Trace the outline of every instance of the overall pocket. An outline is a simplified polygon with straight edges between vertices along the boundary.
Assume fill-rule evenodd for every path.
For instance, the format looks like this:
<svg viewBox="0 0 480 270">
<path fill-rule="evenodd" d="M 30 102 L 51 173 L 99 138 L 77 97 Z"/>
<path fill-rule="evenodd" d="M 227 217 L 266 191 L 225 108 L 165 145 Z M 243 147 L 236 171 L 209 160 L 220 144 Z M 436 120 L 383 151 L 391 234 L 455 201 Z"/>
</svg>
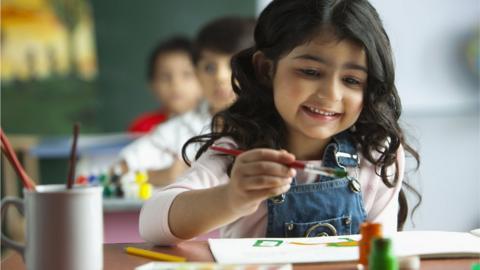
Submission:
<svg viewBox="0 0 480 270">
<path fill-rule="evenodd" d="M 284 224 L 284 231 L 285 237 L 317 237 L 326 236 L 347 235 L 351 235 L 351 228 L 352 220 L 350 215 L 344 215 L 339 217 L 317 221 L 305 223 L 298 223 L 293 221 Z"/>
</svg>

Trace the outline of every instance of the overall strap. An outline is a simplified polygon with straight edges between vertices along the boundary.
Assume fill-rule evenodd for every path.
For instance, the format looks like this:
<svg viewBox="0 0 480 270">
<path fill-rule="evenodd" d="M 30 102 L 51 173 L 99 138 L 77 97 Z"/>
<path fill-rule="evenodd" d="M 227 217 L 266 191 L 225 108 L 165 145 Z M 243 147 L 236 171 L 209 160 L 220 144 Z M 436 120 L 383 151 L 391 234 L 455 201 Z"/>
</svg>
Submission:
<svg viewBox="0 0 480 270">
<path fill-rule="evenodd" d="M 335 167 L 346 168 L 351 167 L 355 167 L 359 166 L 359 158 L 355 144 L 352 141 L 350 133 L 349 134 L 348 130 L 334 136 L 332 142 L 326 147 L 322 161 L 323 166 L 337 168 Z"/>
</svg>

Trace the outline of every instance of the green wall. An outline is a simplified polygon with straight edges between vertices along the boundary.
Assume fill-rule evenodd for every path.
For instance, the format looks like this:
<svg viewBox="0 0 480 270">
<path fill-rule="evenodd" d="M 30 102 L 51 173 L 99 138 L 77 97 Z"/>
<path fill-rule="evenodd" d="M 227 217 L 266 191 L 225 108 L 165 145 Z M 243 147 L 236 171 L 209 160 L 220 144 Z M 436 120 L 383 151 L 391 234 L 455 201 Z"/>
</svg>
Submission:
<svg viewBox="0 0 480 270">
<path fill-rule="evenodd" d="M 157 105 L 148 89 L 145 77 L 146 69 L 146 63 L 149 53 L 157 42 L 168 37 L 173 34 L 184 34 L 193 38 L 197 30 L 205 23 L 214 18 L 225 15 L 234 15 L 255 16 L 255 0 L 210 0 L 206 1 L 188 0 L 143 0 L 141 1 L 92 1 L 94 14 L 100 74 L 98 80 L 99 124 L 104 131 L 120 131 L 125 130 L 129 122 L 142 112 L 154 109 Z"/>
<path fill-rule="evenodd" d="M 97 98 L 96 81 L 84 81 L 72 76 L 67 77 L 51 78 L 43 80 L 21 81 L 2 83 L 1 90 L 1 124 L 7 134 L 24 134 L 47 135 L 71 134 L 73 123 L 79 121 L 82 125 L 81 133 L 91 133 L 100 131 L 98 124 L 97 111 L 99 106 Z"/>
</svg>

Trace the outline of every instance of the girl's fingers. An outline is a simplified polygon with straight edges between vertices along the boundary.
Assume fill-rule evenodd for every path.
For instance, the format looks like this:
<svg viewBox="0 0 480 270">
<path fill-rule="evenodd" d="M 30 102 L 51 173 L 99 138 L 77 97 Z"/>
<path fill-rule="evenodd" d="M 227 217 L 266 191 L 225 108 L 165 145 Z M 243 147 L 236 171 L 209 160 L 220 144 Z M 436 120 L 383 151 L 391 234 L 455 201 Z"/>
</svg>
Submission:
<svg viewBox="0 0 480 270">
<path fill-rule="evenodd" d="M 248 177 L 244 178 L 239 184 L 242 188 L 243 189 L 248 191 L 252 190 L 269 189 L 278 187 L 286 185 L 290 185 L 290 184 L 292 180 L 291 178 L 283 178 L 263 175 L 262 176 L 258 176 Z"/>
<path fill-rule="evenodd" d="M 293 176 L 295 176 L 296 171 L 286 165 L 294 161 L 296 157 L 284 150 L 260 149 L 252 149 L 241 154 L 236 158 L 235 163 L 232 169 L 231 182 L 234 188 L 242 198 L 255 201 L 263 200 L 273 196 L 276 196 L 285 192 L 290 188 L 290 184 Z"/>
<path fill-rule="evenodd" d="M 294 169 L 290 168 L 286 165 L 280 163 L 269 161 L 259 161 L 255 162 L 240 164 L 242 165 L 238 168 L 242 171 L 242 175 L 247 176 L 265 175 L 283 177 L 293 177 L 295 173 Z"/>
<path fill-rule="evenodd" d="M 256 190 L 249 192 L 250 197 L 254 200 L 262 200 L 267 199 L 271 197 L 277 196 L 281 194 L 286 193 L 290 188 L 290 184 L 286 184 L 288 185 L 283 185 L 278 187 L 267 189 Z"/>
<path fill-rule="evenodd" d="M 278 150 L 263 148 L 259 148 L 257 149 L 249 150 L 243 153 L 237 157 L 238 162 L 247 163 L 261 161 L 271 161 L 279 163 L 283 163 L 287 164 L 292 162 L 295 160 L 295 156 L 289 153 L 284 150 Z"/>
</svg>

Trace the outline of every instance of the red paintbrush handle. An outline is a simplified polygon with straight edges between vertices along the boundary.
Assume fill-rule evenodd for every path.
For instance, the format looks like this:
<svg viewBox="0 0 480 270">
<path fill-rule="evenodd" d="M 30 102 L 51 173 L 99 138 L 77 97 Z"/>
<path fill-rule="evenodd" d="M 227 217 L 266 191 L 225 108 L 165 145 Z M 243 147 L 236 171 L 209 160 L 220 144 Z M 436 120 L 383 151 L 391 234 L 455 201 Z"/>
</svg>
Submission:
<svg viewBox="0 0 480 270">
<path fill-rule="evenodd" d="M 15 153 L 12 148 L 8 140 L 8 139 L 1 128 L 0 129 L 0 137 L 2 145 L 2 150 L 13 167 L 17 173 L 25 188 L 29 189 L 30 190 L 35 190 L 35 184 L 25 172 L 23 168 L 17 158 Z"/>
<path fill-rule="evenodd" d="M 289 164 L 286 164 L 290 167 L 299 169 L 303 169 L 305 168 L 305 164 L 299 161 L 295 161 Z"/>
<path fill-rule="evenodd" d="M 229 149 L 217 146 L 210 146 L 210 149 L 227 154 L 237 156 L 244 152 L 243 151 L 234 149 Z"/>
<path fill-rule="evenodd" d="M 244 152 L 244 151 L 233 149 L 229 149 L 217 146 L 210 146 L 210 149 L 227 154 L 237 156 L 242 153 Z M 287 165 L 286 163 L 286 165 L 293 168 L 303 169 L 305 168 L 305 164 L 301 162 L 297 161 L 295 161 Z"/>
</svg>

